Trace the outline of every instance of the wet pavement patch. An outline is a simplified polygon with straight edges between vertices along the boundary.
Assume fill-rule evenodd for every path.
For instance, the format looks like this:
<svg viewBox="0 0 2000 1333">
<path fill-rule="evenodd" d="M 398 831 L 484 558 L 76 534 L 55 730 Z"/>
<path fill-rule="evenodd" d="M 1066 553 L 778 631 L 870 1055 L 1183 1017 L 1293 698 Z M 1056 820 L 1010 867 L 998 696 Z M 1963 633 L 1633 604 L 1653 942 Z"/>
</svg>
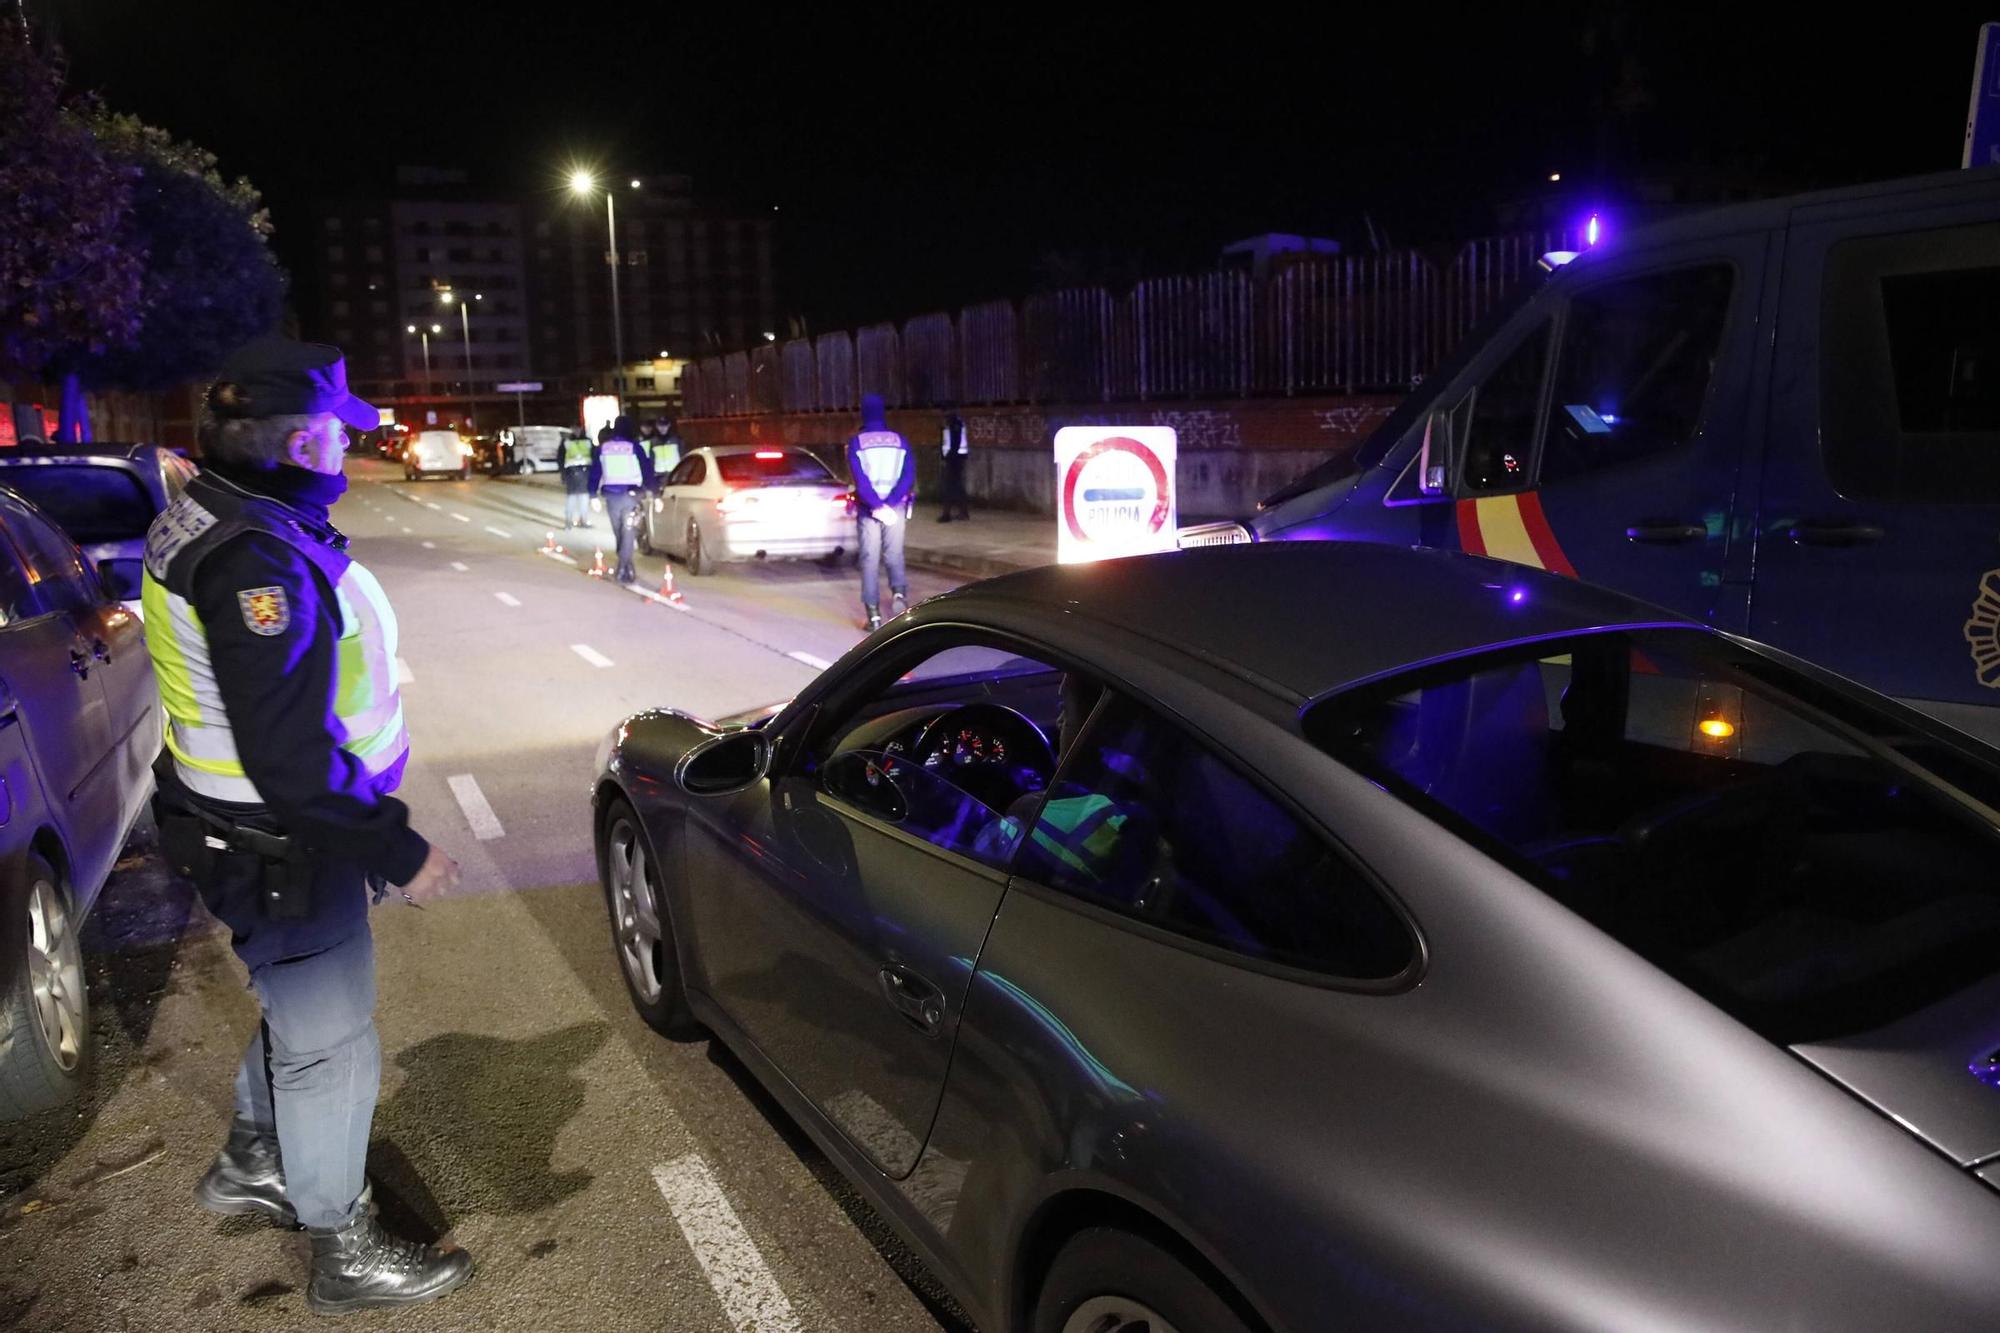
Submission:
<svg viewBox="0 0 2000 1333">
<path fill-rule="evenodd" d="M 295 1288 L 282 1282 L 266 1281 L 243 1292 L 238 1298 L 239 1304 L 253 1307 L 270 1304 L 294 1293 Z"/>
<path fill-rule="evenodd" d="M 545 1238 L 530 1245 L 527 1249 L 528 1256 L 532 1259 L 542 1259 L 554 1254 L 559 1247 L 559 1242 L 552 1238 Z"/>
</svg>

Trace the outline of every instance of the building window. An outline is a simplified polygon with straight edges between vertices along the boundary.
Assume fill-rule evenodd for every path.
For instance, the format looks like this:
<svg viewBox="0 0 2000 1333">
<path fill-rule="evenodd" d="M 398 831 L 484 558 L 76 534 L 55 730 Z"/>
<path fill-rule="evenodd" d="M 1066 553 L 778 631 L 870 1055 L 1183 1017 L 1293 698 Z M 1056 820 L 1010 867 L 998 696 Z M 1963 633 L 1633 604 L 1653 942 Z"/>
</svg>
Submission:
<svg viewBox="0 0 2000 1333">
<path fill-rule="evenodd" d="M 431 248 L 426 246 L 420 246 L 415 249 L 414 255 L 416 261 L 421 263 L 430 261 L 431 257 Z"/>
<path fill-rule="evenodd" d="M 369 307 L 370 313 L 374 315 L 383 316 L 387 315 L 389 311 L 389 303 L 384 300 L 370 300 Z"/>
<path fill-rule="evenodd" d="M 371 216 L 363 219 L 363 230 L 369 234 L 379 234 L 382 229 L 382 224 L 379 218 Z"/>
<path fill-rule="evenodd" d="M 328 217 L 323 220 L 323 230 L 329 234 L 340 234 L 343 226 L 342 219 L 335 217 Z"/>
<path fill-rule="evenodd" d="M 637 389 L 644 391 L 653 391 L 656 386 L 655 377 L 635 377 L 635 385 Z"/>
<path fill-rule="evenodd" d="M 368 262 L 375 263 L 382 262 L 384 257 L 382 245 L 377 244 L 370 244 L 365 247 L 365 258 Z"/>
<path fill-rule="evenodd" d="M 448 253 L 448 261 L 455 263 L 464 263 L 472 261 L 472 252 L 466 247 L 454 247 Z"/>
<path fill-rule="evenodd" d="M 327 247 L 326 256 L 329 262 L 339 263 L 345 260 L 344 246 L 334 245 Z"/>
<path fill-rule="evenodd" d="M 335 289 L 343 289 L 347 287 L 349 280 L 347 273 L 335 271 L 329 278 L 329 286 Z"/>
<path fill-rule="evenodd" d="M 350 303 L 345 300 L 337 300 L 331 303 L 331 314 L 336 317 L 346 317 L 350 312 Z"/>
</svg>

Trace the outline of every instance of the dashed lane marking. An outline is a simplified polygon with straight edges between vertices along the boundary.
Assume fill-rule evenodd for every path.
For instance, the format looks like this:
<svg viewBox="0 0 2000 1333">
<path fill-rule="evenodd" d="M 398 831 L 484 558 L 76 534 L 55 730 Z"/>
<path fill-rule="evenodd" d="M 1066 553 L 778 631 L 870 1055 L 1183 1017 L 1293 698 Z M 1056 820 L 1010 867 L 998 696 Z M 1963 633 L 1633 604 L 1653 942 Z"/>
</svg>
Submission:
<svg viewBox="0 0 2000 1333">
<path fill-rule="evenodd" d="M 800 651 L 789 651 L 786 655 L 794 660 L 798 661 L 816 670 L 824 670 L 832 665 L 829 661 L 811 654 Z"/>
<path fill-rule="evenodd" d="M 433 550 L 437 549 L 435 541 L 425 540 L 421 542 L 422 549 Z"/>
<path fill-rule="evenodd" d="M 539 554 L 547 557 L 573 566 L 577 564 L 576 558 L 565 552 L 541 548 L 537 548 Z"/>
<path fill-rule="evenodd" d="M 436 502 L 424 501 L 424 506 L 429 509 L 436 511 L 442 511 L 442 506 Z"/>
<path fill-rule="evenodd" d="M 512 535 L 506 531 L 487 524 L 483 530 L 502 539 L 509 539 Z"/>
<path fill-rule="evenodd" d="M 584 644 L 571 644 L 571 650 L 592 666 L 600 668 L 608 668 L 614 665 L 612 661 L 588 645 Z"/>
<path fill-rule="evenodd" d="M 459 561 L 451 561 L 449 567 L 458 572 L 469 572 L 469 566 Z"/>
<path fill-rule="evenodd" d="M 801 1333 L 800 1319 L 705 1163 L 696 1153 L 653 1168 L 653 1177 L 736 1333 Z"/>
<path fill-rule="evenodd" d="M 396 657 L 397 684 L 402 685 L 407 685 L 414 682 L 414 676 L 406 660 L 400 657 Z"/>
<path fill-rule="evenodd" d="M 462 774 L 448 777 L 448 784 L 476 838 L 482 842 L 503 837 L 505 830 L 472 775 Z"/>
<path fill-rule="evenodd" d="M 453 510 L 450 515 L 454 520 L 468 523 L 472 520 L 467 515 Z"/>
<path fill-rule="evenodd" d="M 511 607 L 518 607 L 522 605 L 519 599 L 509 593 L 503 591 L 494 593 L 495 598 L 504 605 Z"/>
</svg>

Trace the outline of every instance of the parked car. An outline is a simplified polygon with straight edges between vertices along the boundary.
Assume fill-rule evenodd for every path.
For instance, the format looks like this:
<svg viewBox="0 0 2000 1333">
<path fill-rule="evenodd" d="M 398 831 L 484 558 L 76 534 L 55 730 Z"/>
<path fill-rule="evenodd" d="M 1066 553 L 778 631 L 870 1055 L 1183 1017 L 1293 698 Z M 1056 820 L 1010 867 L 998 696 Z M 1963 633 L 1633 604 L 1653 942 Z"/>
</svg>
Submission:
<svg viewBox="0 0 2000 1333">
<path fill-rule="evenodd" d="M 137 615 L 146 533 L 154 517 L 173 501 L 196 471 L 192 463 L 170 450 L 149 444 L 97 444 L 0 450 L 0 483 L 28 498 L 60 525 L 81 546 L 91 566 Z"/>
<path fill-rule="evenodd" d="M 151 766 L 162 745 L 161 711 L 140 620 L 108 593 L 73 541 L 45 513 L 12 490 L 0 488 L 0 1119 L 12 1119 L 58 1105 L 76 1095 L 91 1064 L 90 1025 L 78 934 L 152 790 Z M 9 482 L 33 470 L 9 470 Z"/>
<path fill-rule="evenodd" d="M 519 474 L 532 474 L 541 471 L 560 472 L 562 447 L 569 433 L 565 428 L 557 426 L 530 425 L 501 431 L 502 440 L 509 448 L 512 467 Z"/>
<path fill-rule="evenodd" d="M 615 952 L 637 1012 L 665 1034 L 720 1038 L 913 1248 L 982 1328 L 1203 1330 L 1735 1328 L 1989 1330 L 2000 1326 L 2000 812 L 2000 755 L 1933 719 L 1782 653 L 1573 580 L 1461 554 L 1347 543 L 1277 543 L 1027 571 L 932 598 L 863 642 L 774 715 L 714 725 L 666 708 L 628 717 L 599 748 L 592 815 Z"/>
<path fill-rule="evenodd" d="M 473 446 L 455 431 L 434 429 L 418 432 L 410 438 L 403 455 L 405 479 L 412 480 L 437 474 L 454 475 L 461 480 L 470 480 L 473 463 Z"/>
<path fill-rule="evenodd" d="M 1189 540 L 1331 538 L 1459 548 L 1576 575 L 1777 645 L 1910 702 L 1990 741 L 2000 741 L 2000 558 L 1991 549 L 2000 521 L 2000 400 L 1990 374 L 1995 276 L 2000 270 L 2000 168 L 1985 168 L 1737 206 L 1608 238 L 1555 270 L 1460 347 L 1351 459 L 1333 461 L 1272 497 L 1247 524 L 1190 532 Z"/>
<path fill-rule="evenodd" d="M 765 558 L 836 558 L 856 542 L 849 488 L 812 451 L 799 447 L 697 447 L 679 461 L 660 489 L 660 507 L 644 506 L 640 537 L 644 550 L 681 556 L 691 574 L 711 574 L 720 563 Z"/>
</svg>

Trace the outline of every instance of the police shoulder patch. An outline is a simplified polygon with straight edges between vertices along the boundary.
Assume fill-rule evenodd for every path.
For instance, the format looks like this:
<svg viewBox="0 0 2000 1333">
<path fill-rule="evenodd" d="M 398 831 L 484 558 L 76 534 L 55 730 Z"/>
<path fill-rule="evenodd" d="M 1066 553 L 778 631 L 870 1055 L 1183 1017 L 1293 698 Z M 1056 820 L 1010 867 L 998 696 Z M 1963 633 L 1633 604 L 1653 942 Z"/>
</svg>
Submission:
<svg viewBox="0 0 2000 1333">
<path fill-rule="evenodd" d="M 276 585 L 238 591 L 237 598 L 245 626 L 253 633 L 263 636 L 275 636 L 284 632 L 290 624 L 290 609 L 285 588 Z"/>
</svg>

